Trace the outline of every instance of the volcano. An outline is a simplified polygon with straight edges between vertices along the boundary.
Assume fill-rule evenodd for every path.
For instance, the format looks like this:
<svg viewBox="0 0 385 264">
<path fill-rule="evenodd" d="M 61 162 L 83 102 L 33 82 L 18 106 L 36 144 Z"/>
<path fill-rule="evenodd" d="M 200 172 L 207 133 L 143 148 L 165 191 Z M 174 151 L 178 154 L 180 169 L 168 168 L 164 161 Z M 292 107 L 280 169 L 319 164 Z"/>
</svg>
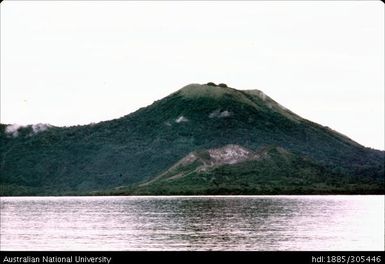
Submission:
<svg viewBox="0 0 385 264">
<path fill-rule="evenodd" d="M 207 84 L 190 84 L 164 98 L 121 118 L 90 125 L 69 127 L 39 126 L 45 128 L 36 130 L 34 126 L 17 127 L 4 124 L 0 124 L 0 173 L 1 195 L 64 195 L 103 194 L 289 194 L 384 193 L 384 151 L 367 148 L 338 132 L 303 118 L 281 105 L 259 90 L 239 90 L 223 85 Z"/>
</svg>

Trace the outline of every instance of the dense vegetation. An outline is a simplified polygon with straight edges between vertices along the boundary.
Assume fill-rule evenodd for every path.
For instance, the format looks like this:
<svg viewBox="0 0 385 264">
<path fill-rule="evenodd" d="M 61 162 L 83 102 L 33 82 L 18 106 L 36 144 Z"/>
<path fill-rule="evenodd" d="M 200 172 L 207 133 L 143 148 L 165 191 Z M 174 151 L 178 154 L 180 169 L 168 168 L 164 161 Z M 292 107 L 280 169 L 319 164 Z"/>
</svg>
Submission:
<svg viewBox="0 0 385 264">
<path fill-rule="evenodd" d="M 301 192 L 301 186 L 312 186 L 312 192 L 333 192 L 337 189 L 349 193 L 370 193 L 384 182 L 384 152 L 366 148 L 327 128 L 303 119 L 288 111 L 277 108 L 274 103 L 250 92 L 240 91 L 225 87 L 202 85 L 190 85 L 165 98 L 122 118 L 90 125 L 59 128 L 51 127 L 44 131 L 34 133 L 32 127 L 19 128 L 17 137 L 6 132 L 6 125 L 0 125 L 0 173 L 1 195 L 44 195 L 81 194 L 115 189 L 120 186 L 135 186 L 157 176 L 192 151 L 218 147 L 228 144 L 237 144 L 253 149 L 266 145 L 274 145 L 281 146 L 300 158 L 304 157 L 315 162 L 319 169 L 317 174 L 301 168 L 304 164 L 291 163 L 279 171 L 271 164 L 248 163 L 237 166 L 226 166 L 208 175 L 185 179 L 188 183 L 179 182 L 174 189 L 180 188 L 180 193 L 199 193 L 203 190 L 185 190 L 189 184 L 207 176 L 205 193 L 262 193 Z M 252 179 L 261 179 L 265 177 L 270 179 L 269 183 L 255 185 Z M 121 187 L 129 193 L 134 187 Z M 298 183 L 298 179 L 305 175 L 303 180 Z M 251 188 L 241 184 L 249 184 Z M 286 177 L 287 173 L 294 176 Z M 164 192 L 160 188 L 158 193 Z"/>
<path fill-rule="evenodd" d="M 218 166 L 206 171 L 200 171 L 195 169 L 202 165 L 196 162 L 186 165 L 174 172 L 144 184 L 137 186 L 116 188 L 103 193 L 118 195 L 122 194 L 149 195 L 157 194 L 172 195 L 211 194 L 322 194 L 367 193 L 378 194 L 383 193 L 383 181 L 367 178 L 345 175 L 334 172 L 309 160 L 297 156 L 290 153 L 282 153 L 275 148 L 269 147 L 266 151 L 266 157 L 261 160 L 252 160 L 233 165 L 226 165 Z"/>
</svg>

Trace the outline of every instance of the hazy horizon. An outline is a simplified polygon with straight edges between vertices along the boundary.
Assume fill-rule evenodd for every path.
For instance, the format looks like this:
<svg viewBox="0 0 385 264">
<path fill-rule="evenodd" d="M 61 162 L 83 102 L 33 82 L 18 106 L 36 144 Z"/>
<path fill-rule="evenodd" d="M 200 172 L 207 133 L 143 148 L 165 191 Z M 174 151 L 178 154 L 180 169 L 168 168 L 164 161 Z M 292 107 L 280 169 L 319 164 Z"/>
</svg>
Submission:
<svg viewBox="0 0 385 264">
<path fill-rule="evenodd" d="M 231 2 L 149 2 L 54 2 L 38 1 L 28 2 L 6 1 L 1 4 L 1 109 L 0 122 L 4 124 L 29 124 L 46 123 L 56 126 L 84 125 L 119 118 L 166 96 L 191 83 L 223 82 L 239 90 L 259 89 L 276 101 L 302 117 L 333 129 L 368 147 L 384 150 L 384 50 L 384 5 L 380 2 Z"/>
</svg>

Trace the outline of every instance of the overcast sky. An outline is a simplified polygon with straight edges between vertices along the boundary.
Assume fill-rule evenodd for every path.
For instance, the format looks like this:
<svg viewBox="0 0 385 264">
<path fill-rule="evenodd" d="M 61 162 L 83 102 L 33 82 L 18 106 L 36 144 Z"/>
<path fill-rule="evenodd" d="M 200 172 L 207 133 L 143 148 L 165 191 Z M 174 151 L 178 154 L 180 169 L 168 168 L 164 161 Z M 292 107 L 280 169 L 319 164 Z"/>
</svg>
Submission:
<svg viewBox="0 0 385 264">
<path fill-rule="evenodd" d="M 280 103 L 303 117 L 332 128 L 369 147 L 384 149 L 384 5 L 380 1 L 342 2 L 325 1 L 225 2 L 159 2 L 85 1 L 79 2 L 57 1 L 6 1 L 1 4 L 1 123 L 18 124 L 48 123 L 59 126 L 86 124 L 120 117 L 163 97 L 190 83 L 223 82 L 236 89 L 260 89 Z"/>
</svg>

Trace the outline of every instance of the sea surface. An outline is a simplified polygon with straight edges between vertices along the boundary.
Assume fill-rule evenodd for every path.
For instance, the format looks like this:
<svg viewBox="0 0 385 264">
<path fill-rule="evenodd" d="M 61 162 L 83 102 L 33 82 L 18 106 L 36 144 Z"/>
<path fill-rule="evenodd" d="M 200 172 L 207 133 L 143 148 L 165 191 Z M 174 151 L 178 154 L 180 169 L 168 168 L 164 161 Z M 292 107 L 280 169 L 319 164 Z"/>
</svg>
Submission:
<svg viewBox="0 0 385 264">
<path fill-rule="evenodd" d="M 384 250 L 384 196 L 338 195 L 340 196 L 134 196 L 124 197 L 120 196 L 110 197 L 1 197 L 1 250 L 25 250 L 29 251 L 46 250 L 73 250 L 108 251 L 112 250 L 169 251 L 201 250 L 206 251 L 273 251 L 302 250 L 351 251 Z"/>
</svg>

